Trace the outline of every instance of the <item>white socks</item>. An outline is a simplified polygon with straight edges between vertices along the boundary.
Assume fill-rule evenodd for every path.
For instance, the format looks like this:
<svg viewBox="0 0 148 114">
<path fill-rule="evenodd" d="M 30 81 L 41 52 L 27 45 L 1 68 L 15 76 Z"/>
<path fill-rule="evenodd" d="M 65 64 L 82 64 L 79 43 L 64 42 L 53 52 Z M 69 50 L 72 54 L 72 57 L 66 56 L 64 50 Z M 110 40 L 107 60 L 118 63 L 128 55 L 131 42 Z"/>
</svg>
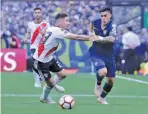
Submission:
<svg viewBox="0 0 148 114">
<path fill-rule="evenodd" d="M 45 84 L 43 88 L 43 92 L 42 93 L 41 98 L 46 99 L 47 99 L 50 92 L 52 88 L 53 87 L 50 87 Z M 63 79 L 61 78 L 56 75 L 53 77 L 54 83 L 54 85 L 55 85 L 61 81 Z M 56 86 L 54 86 L 54 87 L 55 87 Z"/>
<path fill-rule="evenodd" d="M 50 92 L 52 88 L 53 87 L 50 87 L 45 84 L 43 88 L 43 92 L 42 93 L 41 98 L 46 99 L 47 99 Z"/>
</svg>

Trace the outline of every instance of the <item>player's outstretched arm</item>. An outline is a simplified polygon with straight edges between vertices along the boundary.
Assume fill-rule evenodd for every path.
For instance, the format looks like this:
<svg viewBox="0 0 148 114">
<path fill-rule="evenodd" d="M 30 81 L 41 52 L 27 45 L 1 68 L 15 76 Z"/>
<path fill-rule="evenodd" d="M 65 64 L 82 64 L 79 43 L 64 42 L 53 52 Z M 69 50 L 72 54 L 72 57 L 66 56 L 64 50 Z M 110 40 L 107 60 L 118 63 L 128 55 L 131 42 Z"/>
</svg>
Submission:
<svg viewBox="0 0 148 114">
<path fill-rule="evenodd" d="M 101 42 L 114 42 L 115 41 L 115 37 L 111 36 L 104 37 L 98 36 L 94 36 L 90 38 L 90 41 L 94 42 L 92 41 Z"/>
<path fill-rule="evenodd" d="M 68 33 L 66 36 L 66 38 L 75 40 L 88 41 L 90 40 L 88 39 L 92 36 L 84 35 L 79 35 L 71 33 Z"/>
</svg>

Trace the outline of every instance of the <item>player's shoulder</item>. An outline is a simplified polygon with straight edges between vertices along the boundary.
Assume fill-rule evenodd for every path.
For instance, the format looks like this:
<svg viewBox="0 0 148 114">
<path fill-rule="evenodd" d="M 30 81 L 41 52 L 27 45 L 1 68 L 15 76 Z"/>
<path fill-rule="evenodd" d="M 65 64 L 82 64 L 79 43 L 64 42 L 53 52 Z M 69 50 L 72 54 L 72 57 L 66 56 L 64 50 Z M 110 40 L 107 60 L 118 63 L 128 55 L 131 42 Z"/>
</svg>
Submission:
<svg viewBox="0 0 148 114">
<path fill-rule="evenodd" d="M 117 26 L 117 24 L 113 21 L 111 19 L 110 24 L 111 28 L 116 28 Z"/>
<path fill-rule="evenodd" d="M 46 20 L 42 20 L 42 23 L 46 23 L 48 24 L 50 23 Z"/>
<path fill-rule="evenodd" d="M 55 33 L 56 34 L 60 34 L 62 31 L 62 29 L 58 27 L 52 26 L 51 26 L 47 28 L 46 31 L 47 32 L 52 32 L 54 34 Z"/>
<path fill-rule="evenodd" d="M 60 29 L 60 28 L 55 26 L 51 26 L 46 29 L 48 30 L 50 31 L 51 30 L 59 31 Z"/>
</svg>

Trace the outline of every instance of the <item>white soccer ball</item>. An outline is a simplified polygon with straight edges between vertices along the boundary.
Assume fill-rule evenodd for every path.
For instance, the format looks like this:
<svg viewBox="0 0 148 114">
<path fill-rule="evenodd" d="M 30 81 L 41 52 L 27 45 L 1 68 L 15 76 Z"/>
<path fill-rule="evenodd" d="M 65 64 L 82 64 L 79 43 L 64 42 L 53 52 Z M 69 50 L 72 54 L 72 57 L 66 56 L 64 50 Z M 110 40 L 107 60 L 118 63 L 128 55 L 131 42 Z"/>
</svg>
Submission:
<svg viewBox="0 0 148 114">
<path fill-rule="evenodd" d="M 74 98 L 70 95 L 65 95 L 61 97 L 59 101 L 59 105 L 60 105 L 62 109 L 72 109 L 74 107 L 75 103 L 75 102 Z"/>
</svg>

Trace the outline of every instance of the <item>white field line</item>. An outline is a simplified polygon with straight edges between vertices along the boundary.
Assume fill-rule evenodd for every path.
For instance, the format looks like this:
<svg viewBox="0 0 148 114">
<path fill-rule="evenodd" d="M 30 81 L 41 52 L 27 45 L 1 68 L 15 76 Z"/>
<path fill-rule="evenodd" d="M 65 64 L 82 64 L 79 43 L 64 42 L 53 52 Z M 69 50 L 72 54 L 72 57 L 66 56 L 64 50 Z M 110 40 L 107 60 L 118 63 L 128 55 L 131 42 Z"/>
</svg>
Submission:
<svg viewBox="0 0 148 114">
<path fill-rule="evenodd" d="M 1 94 L 1 97 L 40 97 L 40 94 Z M 148 99 L 148 96 L 142 96 L 128 95 L 108 95 L 109 98 L 139 98 Z M 90 94 L 69 94 L 75 97 L 96 97 L 94 95 Z M 50 96 L 54 97 L 59 97 L 62 95 L 58 95 L 54 94 Z"/>
<path fill-rule="evenodd" d="M 139 80 L 137 79 L 129 78 L 121 76 L 116 76 L 117 78 L 130 81 L 143 84 L 147 84 L 148 86 L 148 82 L 146 81 Z"/>
</svg>

